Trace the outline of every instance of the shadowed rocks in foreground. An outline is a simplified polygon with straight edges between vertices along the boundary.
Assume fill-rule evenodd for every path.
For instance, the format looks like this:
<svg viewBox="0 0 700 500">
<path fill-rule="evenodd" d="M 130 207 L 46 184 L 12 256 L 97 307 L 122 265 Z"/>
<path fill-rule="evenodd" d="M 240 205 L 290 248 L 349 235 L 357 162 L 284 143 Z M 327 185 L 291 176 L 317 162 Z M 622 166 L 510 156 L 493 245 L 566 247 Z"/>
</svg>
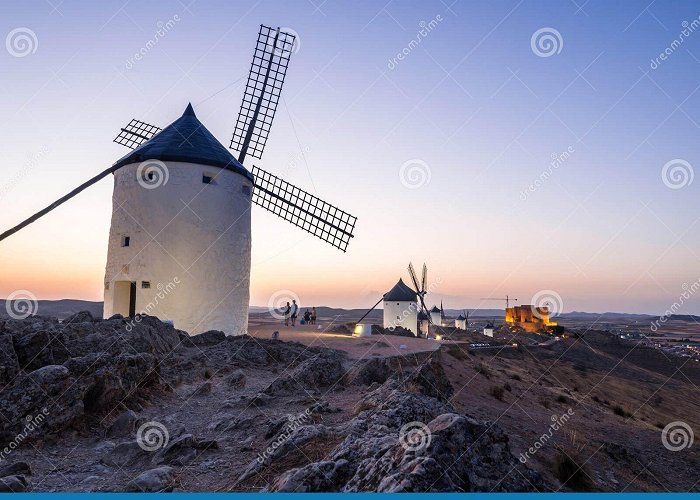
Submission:
<svg viewBox="0 0 700 500">
<path fill-rule="evenodd" d="M 510 451 L 508 437 L 499 427 L 459 413 L 449 402 L 454 390 L 441 365 L 439 352 L 418 358 L 350 360 L 340 351 L 245 336 L 226 337 L 218 331 L 190 337 L 153 318 L 96 320 L 88 313 L 79 313 L 62 323 L 38 316 L 22 320 L 0 320 L 0 376 L 5 387 L 0 395 L 0 410 L 4 416 L 0 429 L 4 447 L 14 443 L 0 470 L 0 491 L 323 491 L 531 491 L 548 489 L 538 473 L 519 463 Z M 49 456 L 59 475 L 40 456 Z"/>
</svg>

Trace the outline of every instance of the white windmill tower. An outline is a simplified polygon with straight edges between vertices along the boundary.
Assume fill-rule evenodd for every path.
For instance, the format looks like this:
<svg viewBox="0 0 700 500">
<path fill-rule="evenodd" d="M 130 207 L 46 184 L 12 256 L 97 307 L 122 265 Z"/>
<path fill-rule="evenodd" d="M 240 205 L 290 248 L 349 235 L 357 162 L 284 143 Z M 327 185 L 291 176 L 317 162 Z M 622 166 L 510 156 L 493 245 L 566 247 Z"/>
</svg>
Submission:
<svg viewBox="0 0 700 500">
<path fill-rule="evenodd" d="M 391 329 L 400 326 L 411 331 L 417 336 L 423 335 L 427 336 L 430 320 L 424 300 L 427 280 L 427 267 L 424 263 L 421 286 L 419 284 L 412 263 L 409 263 L 408 269 L 412 281 L 416 289 L 411 288 L 400 279 L 393 288 L 382 296 L 358 321 L 356 325 L 362 325 L 362 321 L 383 301 L 383 327 Z"/>
<path fill-rule="evenodd" d="M 175 326 L 192 334 L 213 329 L 240 335 L 247 331 L 251 252 L 251 201 L 254 177 L 198 120 L 190 104 L 181 117 L 149 140 L 115 163 L 112 217 L 104 282 L 104 318 L 119 314 L 126 317 L 143 312 L 172 321 Z"/>
<path fill-rule="evenodd" d="M 468 313 L 464 311 L 464 314 L 460 314 L 455 320 L 455 328 L 463 330 L 466 330 L 468 325 Z"/>
<path fill-rule="evenodd" d="M 436 325 L 441 326 L 442 326 L 442 313 L 441 309 L 434 305 L 432 309 L 430 310 L 430 314 L 431 322 Z"/>
<path fill-rule="evenodd" d="M 134 119 L 122 130 L 114 141 L 134 150 L 112 166 L 0 236 L 0 241 L 25 227 L 109 174 L 114 173 L 113 211 L 105 276 L 104 317 L 118 313 L 129 317 L 145 312 L 173 322 L 174 326 L 194 334 L 213 329 L 221 330 L 228 334 L 246 333 L 249 301 L 251 239 L 250 216 L 251 203 L 257 204 L 345 252 L 357 218 L 256 166 L 251 171 L 244 166 L 246 154 L 259 159 L 264 149 L 280 96 L 295 38 L 292 34 L 261 25 L 250 71 L 230 148 L 240 152 L 237 159 L 201 124 L 190 104 L 181 117 L 164 129 Z"/>
<path fill-rule="evenodd" d="M 401 327 L 411 331 L 417 336 L 418 335 L 417 308 L 417 293 L 405 284 L 400 278 L 396 285 L 383 296 L 383 324 L 384 328 L 393 329 L 397 327 Z"/>
</svg>

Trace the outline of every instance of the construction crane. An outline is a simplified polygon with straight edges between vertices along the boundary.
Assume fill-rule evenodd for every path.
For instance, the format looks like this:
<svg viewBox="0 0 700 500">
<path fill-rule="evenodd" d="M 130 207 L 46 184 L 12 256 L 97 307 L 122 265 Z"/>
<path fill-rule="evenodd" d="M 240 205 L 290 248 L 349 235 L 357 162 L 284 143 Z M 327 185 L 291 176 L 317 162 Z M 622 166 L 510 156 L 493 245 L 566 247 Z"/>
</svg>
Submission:
<svg viewBox="0 0 700 500">
<path fill-rule="evenodd" d="M 505 300 L 506 304 L 506 309 L 510 308 L 509 307 L 509 303 L 511 300 L 515 302 L 517 302 L 518 298 L 512 298 L 512 299 L 507 295 L 506 294 L 505 298 L 482 298 L 479 300 L 498 300 L 502 301 Z"/>
</svg>

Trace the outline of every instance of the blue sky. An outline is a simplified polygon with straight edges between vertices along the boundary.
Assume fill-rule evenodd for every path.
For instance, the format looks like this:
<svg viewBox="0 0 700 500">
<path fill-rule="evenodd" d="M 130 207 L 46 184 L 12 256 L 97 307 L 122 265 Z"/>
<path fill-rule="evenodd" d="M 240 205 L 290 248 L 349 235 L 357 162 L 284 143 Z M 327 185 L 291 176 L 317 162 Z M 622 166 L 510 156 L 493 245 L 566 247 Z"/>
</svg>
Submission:
<svg viewBox="0 0 700 500">
<path fill-rule="evenodd" d="M 263 305 L 276 290 L 293 289 L 307 303 L 352 307 L 370 305 L 402 275 L 409 260 L 428 263 L 431 279 L 440 281 L 431 300 L 452 307 L 493 307 L 478 298 L 509 293 L 525 301 L 541 290 L 553 290 L 562 298 L 563 310 L 662 312 L 699 278 L 698 180 L 670 187 L 661 179 L 664 164 L 690 175 L 700 163 L 696 139 L 700 130 L 700 29 L 693 31 L 653 70 L 650 63 L 680 38 L 684 23 L 700 19 L 700 5 L 692 2 L 518 1 L 488 2 L 340 2 L 312 0 L 293 2 L 83 2 L 44 0 L 2 3 L 0 29 L 4 39 L 16 28 L 28 28 L 35 35 L 34 50 L 20 58 L 0 50 L 0 205 L 0 227 L 11 226 L 116 161 L 126 151 L 111 141 L 120 127 L 134 117 L 162 127 L 177 118 L 190 100 L 203 123 L 227 146 L 236 117 L 259 23 L 293 29 L 300 36 L 266 152 L 258 164 L 358 216 L 357 234 L 346 255 L 260 210 L 254 210 L 252 304 Z M 70 297 L 100 300 L 111 205 L 111 182 L 106 180 L 29 228 L 0 244 L 0 297 L 23 288 L 42 298 Z M 541 58 L 533 48 L 532 35 L 540 29 L 556 34 L 554 53 Z M 169 19 L 175 26 L 129 68 L 127 63 Z M 429 174 L 429 183 L 401 179 L 402 165 Z M 700 314 L 700 298 L 690 297 L 682 311 Z M 432 19 L 434 28 L 418 43 L 410 43 Z M 406 49 L 406 58 L 393 65 L 389 62 Z M 556 169 L 549 162 L 567 152 Z"/>
</svg>

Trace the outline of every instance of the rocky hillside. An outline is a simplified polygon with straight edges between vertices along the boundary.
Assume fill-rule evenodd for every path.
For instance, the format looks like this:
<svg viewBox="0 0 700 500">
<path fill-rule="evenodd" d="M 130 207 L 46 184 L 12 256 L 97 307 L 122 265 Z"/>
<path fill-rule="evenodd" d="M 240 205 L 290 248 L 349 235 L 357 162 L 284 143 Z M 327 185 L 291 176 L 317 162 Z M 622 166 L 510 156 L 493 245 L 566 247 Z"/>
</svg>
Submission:
<svg viewBox="0 0 700 500">
<path fill-rule="evenodd" d="M 78 313 L 60 322 L 44 317 L 0 321 L 0 439 L 0 491 L 536 491 L 556 487 L 514 455 L 509 434 L 499 426 L 455 407 L 455 390 L 444 368 L 444 354 L 351 360 L 338 351 L 251 337 L 228 337 L 214 331 L 191 337 L 153 318 L 96 320 L 88 313 Z"/>
</svg>

